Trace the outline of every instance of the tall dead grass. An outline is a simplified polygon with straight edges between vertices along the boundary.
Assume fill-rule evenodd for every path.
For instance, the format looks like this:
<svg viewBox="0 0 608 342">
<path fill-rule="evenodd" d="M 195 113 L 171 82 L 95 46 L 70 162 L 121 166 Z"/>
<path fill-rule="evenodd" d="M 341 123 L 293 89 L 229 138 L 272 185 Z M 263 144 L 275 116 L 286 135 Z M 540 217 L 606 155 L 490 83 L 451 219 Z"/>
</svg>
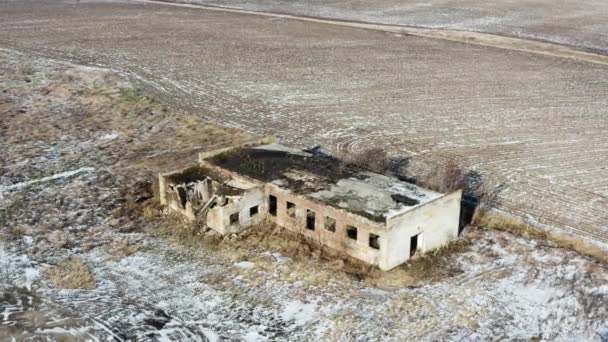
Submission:
<svg viewBox="0 0 608 342">
<path fill-rule="evenodd" d="M 599 261 L 608 263 L 608 255 L 605 250 L 587 241 L 582 238 L 565 233 L 545 230 L 531 224 L 523 219 L 504 213 L 493 211 L 486 211 L 484 212 L 478 211 L 474 219 L 476 225 L 488 228 L 510 232 L 521 236 L 534 238 L 540 241 L 547 246 L 570 249 Z"/>
</svg>

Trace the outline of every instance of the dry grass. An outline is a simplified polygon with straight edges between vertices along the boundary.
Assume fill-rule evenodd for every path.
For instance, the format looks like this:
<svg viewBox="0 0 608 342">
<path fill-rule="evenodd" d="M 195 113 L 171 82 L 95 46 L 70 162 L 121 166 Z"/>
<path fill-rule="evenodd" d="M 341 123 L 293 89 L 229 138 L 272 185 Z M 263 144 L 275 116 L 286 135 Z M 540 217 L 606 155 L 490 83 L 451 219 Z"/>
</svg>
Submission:
<svg viewBox="0 0 608 342">
<path fill-rule="evenodd" d="M 182 108 L 234 127 L 248 127 L 248 131 L 275 134 L 284 142 L 305 145 L 320 144 L 332 150 L 357 148 L 361 146 L 386 146 L 390 153 L 406 150 L 421 157 L 434 153 L 463 157 L 468 165 L 478 165 L 482 173 L 510 170 L 508 182 L 517 185 L 507 194 L 510 207 L 525 212 L 535 203 L 547 203 L 547 213 L 566 225 L 576 226 L 583 232 L 594 232 L 601 216 L 596 209 L 605 202 L 592 185 L 604 179 L 592 163 L 580 162 L 606 156 L 593 149 L 604 128 L 593 123 L 606 107 L 604 102 L 606 70 L 585 64 L 550 58 L 537 58 L 521 51 L 505 54 L 504 50 L 429 39 L 393 37 L 366 30 L 347 30 L 332 26 L 292 21 L 270 22 L 257 16 L 229 15 L 225 13 L 204 13 L 205 20 L 200 20 L 201 12 L 172 8 L 163 20 L 157 20 L 157 11 L 135 3 L 125 6 L 107 3 L 102 6 L 76 7 L 54 2 L 11 2 L 4 16 L 7 33 L 14 37 L 9 47 L 61 59 L 88 62 L 93 53 L 102 64 L 138 73 L 144 65 L 147 84 L 156 84 L 158 99 L 176 104 Z M 125 127 L 147 127 L 136 117 L 143 117 L 155 127 L 166 127 L 171 139 L 163 139 L 155 132 L 143 141 L 134 141 L 140 149 L 127 160 L 148 163 L 159 163 L 147 155 L 165 153 L 151 149 L 171 144 L 163 158 L 168 164 L 185 160 L 179 151 L 204 144 L 204 134 L 192 135 L 181 126 L 174 130 L 156 114 L 126 110 L 126 116 L 111 115 Z M 150 44 L 146 52 L 133 43 L 118 44 L 107 37 L 122 37 L 126 32 Z M 295 79 L 291 87 L 273 87 L 261 92 L 250 84 L 261 78 L 272 84 Z M 159 31 L 173 32 L 185 41 L 166 41 L 145 27 L 151 22 L 157 23 Z M 36 26 L 26 25 L 34 8 L 53 18 Z M 580 136 L 570 142 L 563 137 L 564 126 L 544 124 L 563 121 Z M 301 49 L 319 44 L 328 35 L 334 38 L 330 56 L 325 49 Z M 374 51 L 358 54 L 352 64 L 352 45 L 364 46 L 374 43 Z M 426 93 L 420 91 L 420 84 L 433 84 L 432 102 Z M 63 21 L 83 28 L 77 32 L 61 30 Z M 594 182 L 563 175 L 589 173 Z M 263 68 L 268 59 L 276 58 L 280 68 Z M 448 74 L 459 69 L 461 77 L 443 79 L 437 75 Z M 119 15 L 125 9 L 142 14 L 136 18 Z M 538 146 L 560 145 L 555 155 Z M 508 120 L 517 117 L 516 126 L 506 125 L 501 118 L 506 115 Z M 362 87 L 344 87 L 352 81 L 354 74 Z M 106 26 L 108 12 L 118 25 Z M 65 40 L 73 41 L 77 49 L 66 49 Z M 376 115 L 378 108 L 392 116 L 386 118 Z M 37 126 L 15 123 L 10 129 Z M 311 70 L 310 78 L 302 78 L 302 70 Z M 391 88 L 412 96 L 395 96 Z M 186 33 L 194 30 L 201 33 L 195 39 Z M 548 184 L 547 178 L 557 176 L 557 184 Z M 310 99 L 323 99 L 314 106 L 309 105 Z M 283 52 L 278 57 L 271 52 L 280 47 Z M 522 96 L 504 97 L 505 92 L 517 93 Z M 260 120 L 256 113 L 273 113 Z M 212 80 L 206 77 L 210 72 L 218 76 Z M 266 32 L 254 36 L 242 32 Z M 403 63 L 403 55 L 411 56 L 407 63 Z M 165 60 L 172 60 L 170 71 L 166 65 Z M 437 108 L 451 108 L 445 114 Z M 126 60 L 121 55 L 139 57 Z M 532 75 L 528 70 L 544 70 Z M 186 18 L 192 25 L 182 25 Z M 374 67 L 361 69 L 360 64 Z M 518 140 L 512 140 L 516 129 Z M 250 56 L 245 63 L 241 56 Z M 574 87 L 569 80 L 577 80 Z M 419 70 L 436 70 L 430 73 Z"/>
<path fill-rule="evenodd" d="M 524 237 L 537 239 L 547 246 L 570 249 L 599 261 L 604 262 L 608 262 L 608 256 L 604 250 L 587 241 L 582 238 L 561 232 L 544 230 L 527 222 L 522 219 L 507 214 L 494 211 L 478 211 L 475 216 L 474 221 L 477 226 L 510 232 Z"/>
<path fill-rule="evenodd" d="M 12 225 L 7 227 L 0 230 L 0 238 L 7 241 L 13 241 L 20 240 L 25 234 L 25 230 L 23 227 L 19 226 Z"/>
<path fill-rule="evenodd" d="M 70 258 L 64 260 L 47 271 L 47 276 L 50 282 L 55 286 L 59 288 L 70 289 L 94 289 L 96 286 L 96 279 L 82 259 L 78 258 Z"/>
<path fill-rule="evenodd" d="M 68 240 L 67 235 L 64 231 L 60 230 L 56 230 L 47 234 L 46 237 L 53 247 L 58 248 L 56 249 L 65 248 L 68 244 Z"/>
<path fill-rule="evenodd" d="M 113 242 L 110 246 L 108 250 L 114 260 L 119 260 L 123 258 L 131 255 L 137 252 L 141 249 L 140 246 L 130 244 L 127 240 L 121 240 Z"/>
<path fill-rule="evenodd" d="M 500 199 L 499 195 L 503 188 L 503 185 L 499 183 L 496 179 L 490 179 L 484 181 L 477 185 L 477 187 L 474 191 L 474 194 L 478 200 L 477 210 L 481 212 L 481 213 L 485 213 L 489 211 L 493 208 L 497 208 L 500 204 Z"/>
<path fill-rule="evenodd" d="M 124 199 L 124 203 L 118 209 L 113 212 L 113 216 L 117 217 L 124 217 L 134 219 L 141 216 L 149 201 L 154 198 L 153 184 L 148 181 L 142 181 L 140 180 L 124 186 L 120 192 L 120 197 Z M 153 209 L 151 205 L 149 209 Z"/>
<path fill-rule="evenodd" d="M 7 228 L 0 230 L 0 236 L 7 240 L 12 241 L 20 239 L 25 233 L 24 227 L 14 226 L 16 225 L 12 224 L 21 213 L 28 208 L 29 202 L 24 195 L 17 195 L 10 205 L 0 208 L 0 227 Z"/>
<path fill-rule="evenodd" d="M 411 262 L 387 272 L 342 253 L 320 245 L 316 241 L 269 223 L 262 223 L 239 234 L 223 237 L 199 224 L 189 224 L 181 221 L 180 217 L 170 213 L 158 227 L 157 232 L 185 247 L 197 249 L 203 247 L 230 262 L 249 260 L 257 260 L 260 251 L 270 251 L 279 253 L 292 259 L 295 264 L 289 269 L 296 274 L 302 269 L 310 270 L 309 261 L 314 260 L 319 273 L 314 277 L 301 275 L 297 278 L 304 277 L 309 282 L 325 279 L 325 275 L 331 275 L 332 279 L 347 279 L 371 286 L 387 288 L 417 287 L 423 282 L 434 281 L 460 274 L 462 270 L 450 263 L 451 255 L 465 251 L 470 243 L 468 240 L 460 239 L 445 247 L 417 258 Z M 286 279 L 290 279 L 294 276 L 285 275 Z"/>
<path fill-rule="evenodd" d="M 467 251 L 470 244 L 469 240 L 461 238 L 453 241 L 442 247 L 419 256 L 415 257 L 405 264 L 400 267 L 404 269 L 415 279 L 431 281 L 452 277 L 463 273 L 463 270 L 453 264 L 453 260 L 451 256 Z"/>
</svg>

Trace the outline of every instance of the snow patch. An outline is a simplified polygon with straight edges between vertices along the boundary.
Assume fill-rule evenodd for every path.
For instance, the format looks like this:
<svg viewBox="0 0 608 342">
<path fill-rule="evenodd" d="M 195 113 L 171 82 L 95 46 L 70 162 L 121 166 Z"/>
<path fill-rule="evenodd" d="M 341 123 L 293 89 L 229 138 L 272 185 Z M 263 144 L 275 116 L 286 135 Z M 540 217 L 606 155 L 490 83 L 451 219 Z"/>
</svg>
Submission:
<svg viewBox="0 0 608 342">
<path fill-rule="evenodd" d="M 24 283 L 25 287 L 29 290 L 31 290 L 31 287 L 34 281 L 38 279 L 40 275 L 39 271 L 34 268 L 30 267 L 24 270 Z"/>
<path fill-rule="evenodd" d="M 33 237 L 31 236 L 23 236 L 23 240 L 26 245 L 31 246 L 33 243 Z"/>
<path fill-rule="evenodd" d="M 249 331 L 248 333 L 243 336 L 243 341 L 248 342 L 257 342 L 268 341 L 268 338 L 259 334 L 257 331 Z"/>
<path fill-rule="evenodd" d="M 0 193 L 2 192 L 19 189 L 35 184 L 66 178 L 82 173 L 91 172 L 95 169 L 91 167 L 84 167 L 76 170 L 59 173 L 54 175 L 41 178 L 18 183 L 8 186 L 0 186 Z"/>
<path fill-rule="evenodd" d="M 296 325 L 300 326 L 305 324 L 309 322 L 314 319 L 314 315 L 316 312 L 316 304 L 306 304 L 299 301 L 289 301 L 284 308 L 281 314 L 281 318 L 286 321 L 290 321 L 293 320 Z"/>
<path fill-rule="evenodd" d="M 279 263 L 283 263 L 291 260 L 291 258 L 281 255 L 283 254 L 277 253 L 272 253 L 272 255 L 276 260 Z"/>
<path fill-rule="evenodd" d="M 255 264 L 251 262 L 245 261 L 241 261 L 243 262 L 238 262 L 233 264 L 233 266 L 245 269 L 253 269 L 255 266 Z"/>
<path fill-rule="evenodd" d="M 111 132 L 111 133 L 104 134 L 100 136 L 99 137 L 100 140 L 111 140 L 116 139 L 119 135 L 119 134 L 115 132 Z"/>
</svg>

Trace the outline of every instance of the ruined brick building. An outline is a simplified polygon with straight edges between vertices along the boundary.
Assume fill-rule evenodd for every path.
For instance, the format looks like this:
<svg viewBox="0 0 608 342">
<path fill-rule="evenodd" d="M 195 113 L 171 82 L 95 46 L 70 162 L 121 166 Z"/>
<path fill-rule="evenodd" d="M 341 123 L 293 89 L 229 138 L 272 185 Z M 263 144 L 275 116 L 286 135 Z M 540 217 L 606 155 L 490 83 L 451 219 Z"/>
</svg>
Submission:
<svg viewBox="0 0 608 342">
<path fill-rule="evenodd" d="M 198 166 L 159 175 L 160 202 L 191 219 L 204 219 L 207 226 L 222 234 L 237 233 L 265 219 L 285 228 L 311 238 L 320 244 L 345 253 L 353 257 L 388 270 L 406 261 L 418 251 L 423 252 L 438 248 L 458 236 L 461 190 L 445 195 L 394 178 L 347 166 L 334 159 L 320 156 L 274 143 L 217 150 L 200 154 Z"/>
</svg>

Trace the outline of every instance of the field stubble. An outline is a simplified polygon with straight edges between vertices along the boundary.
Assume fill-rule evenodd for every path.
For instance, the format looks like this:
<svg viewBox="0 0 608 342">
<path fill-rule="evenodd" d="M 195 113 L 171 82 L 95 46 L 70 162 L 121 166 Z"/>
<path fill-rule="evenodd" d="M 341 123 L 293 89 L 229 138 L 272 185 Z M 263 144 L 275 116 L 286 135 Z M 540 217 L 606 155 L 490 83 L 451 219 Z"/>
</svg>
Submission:
<svg viewBox="0 0 608 342">
<path fill-rule="evenodd" d="M 0 253 L 0 339 L 77 339 L 222 340 L 337 340 L 362 341 L 382 337 L 387 340 L 484 340 L 490 338 L 550 339 L 571 338 L 603 338 L 607 334 L 608 272 L 605 265 L 566 250 L 544 245 L 541 241 L 480 229 L 469 229 L 461 242 L 387 273 L 333 257 L 289 237 L 263 229 L 223 240 L 160 214 L 157 207 L 145 205 L 151 202 L 150 180 L 155 173 L 191 162 L 196 151 L 252 139 L 240 131 L 218 127 L 159 103 L 107 70 L 72 66 L 1 51 L 0 76 L 3 134 L 11 143 L 2 151 Z"/>
<path fill-rule="evenodd" d="M 423 179 L 434 168 L 451 160 L 479 173 L 482 178 L 503 185 L 500 195 L 501 210 L 548 229 L 557 228 L 598 244 L 608 242 L 608 124 L 606 118 L 608 103 L 608 67 L 557 58 L 459 43 L 288 20 L 152 4 L 89 1 L 77 3 L 42 1 L 6 2 L 0 15 L 0 45 L 57 59 L 109 67 L 136 80 L 160 99 L 206 119 L 262 135 L 276 135 L 280 141 L 298 146 L 322 145 L 326 150 L 338 154 L 354 153 L 380 146 L 392 156 L 413 156 L 410 173 Z"/>
</svg>

